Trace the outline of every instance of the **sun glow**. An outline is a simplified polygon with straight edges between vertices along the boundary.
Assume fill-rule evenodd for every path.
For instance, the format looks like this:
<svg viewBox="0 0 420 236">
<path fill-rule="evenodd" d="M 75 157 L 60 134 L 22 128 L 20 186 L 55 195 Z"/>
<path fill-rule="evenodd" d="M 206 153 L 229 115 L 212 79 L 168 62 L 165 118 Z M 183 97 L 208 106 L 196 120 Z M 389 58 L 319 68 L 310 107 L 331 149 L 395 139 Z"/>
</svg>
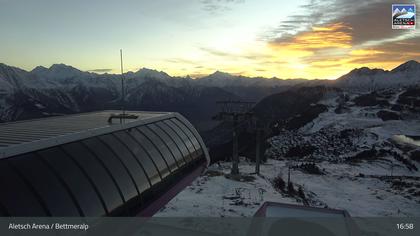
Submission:
<svg viewBox="0 0 420 236">
<path fill-rule="evenodd" d="M 388 58 L 383 57 L 387 52 L 374 47 L 365 48 L 361 46 L 353 45 L 353 29 L 345 24 L 340 22 L 327 25 L 319 26 L 314 26 L 308 31 L 267 42 L 251 43 L 244 44 L 238 43 L 231 39 L 225 39 L 213 45 L 217 50 L 206 49 L 208 54 L 201 58 L 202 63 L 200 65 L 210 64 L 219 70 L 247 76 L 257 76 L 287 78 L 328 79 L 335 79 L 355 68 L 365 66 L 391 69 L 402 62 L 397 59 L 393 61 Z M 202 66 L 194 74 L 205 74 L 213 70 L 206 66 Z"/>
</svg>

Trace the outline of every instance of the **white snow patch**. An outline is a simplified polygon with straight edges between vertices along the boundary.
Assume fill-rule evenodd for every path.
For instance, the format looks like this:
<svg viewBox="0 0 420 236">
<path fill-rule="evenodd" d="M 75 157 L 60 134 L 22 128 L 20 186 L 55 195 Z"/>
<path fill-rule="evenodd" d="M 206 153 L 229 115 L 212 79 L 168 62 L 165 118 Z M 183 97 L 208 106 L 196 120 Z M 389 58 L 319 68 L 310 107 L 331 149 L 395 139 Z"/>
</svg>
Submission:
<svg viewBox="0 0 420 236">
<path fill-rule="evenodd" d="M 410 199 L 391 191 L 389 183 L 376 177 L 382 175 L 387 175 L 391 173 L 388 165 L 381 163 L 377 165 L 365 164 L 355 165 L 339 163 L 335 164 L 324 162 L 317 165 L 328 174 L 324 175 L 316 175 L 304 173 L 298 170 L 291 170 L 291 180 L 295 186 L 302 186 L 306 194 L 315 202 L 321 203 L 331 208 L 347 210 L 351 216 L 420 216 L 420 204 L 414 200 Z M 280 174 L 283 180 L 287 180 L 288 167 L 286 165 L 287 161 L 268 159 L 267 163 L 261 166 L 261 177 L 253 174 L 255 181 L 243 182 L 231 180 L 222 175 L 218 176 L 212 176 L 204 174 L 178 195 L 156 214 L 157 217 L 198 217 L 253 216 L 263 202 L 270 201 L 303 205 L 295 199 L 284 195 L 275 190 L 270 181 Z M 230 161 L 209 166 L 207 173 L 218 172 L 228 174 L 230 170 Z M 254 171 L 254 164 L 243 161 L 239 164 L 241 173 L 249 174 Z M 405 174 L 403 165 L 392 170 L 394 175 Z M 243 204 L 236 205 L 240 200 L 231 198 L 239 195 Z M 365 174 L 363 178 L 359 173 Z"/>
</svg>

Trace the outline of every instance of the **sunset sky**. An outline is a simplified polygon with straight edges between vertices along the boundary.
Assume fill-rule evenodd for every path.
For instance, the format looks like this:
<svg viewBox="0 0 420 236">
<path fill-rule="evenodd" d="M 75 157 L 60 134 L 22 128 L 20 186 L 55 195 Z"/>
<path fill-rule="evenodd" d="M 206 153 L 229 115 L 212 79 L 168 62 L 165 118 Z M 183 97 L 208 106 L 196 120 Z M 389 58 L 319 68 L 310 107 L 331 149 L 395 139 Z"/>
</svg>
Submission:
<svg viewBox="0 0 420 236">
<path fill-rule="evenodd" d="M 119 69 L 119 48 L 124 50 L 124 63 L 127 70 L 135 71 L 143 67 L 161 70 L 173 75 L 198 77 L 218 70 L 240 75 L 286 78 L 333 79 L 348 72 L 353 68 L 365 66 L 391 69 L 408 60 L 420 60 L 420 30 L 391 30 L 391 4 L 401 2 L 420 5 L 420 1 L 375 0 L 326 0 L 322 1 L 294 0 L 285 1 L 273 0 L 126 0 L 119 1 L 99 0 L 32 0 L 0 0 L 0 62 L 28 70 L 40 65 L 48 67 L 55 63 L 64 63 L 80 69 L 103 73 L 117 73 Z"/>
</svg>

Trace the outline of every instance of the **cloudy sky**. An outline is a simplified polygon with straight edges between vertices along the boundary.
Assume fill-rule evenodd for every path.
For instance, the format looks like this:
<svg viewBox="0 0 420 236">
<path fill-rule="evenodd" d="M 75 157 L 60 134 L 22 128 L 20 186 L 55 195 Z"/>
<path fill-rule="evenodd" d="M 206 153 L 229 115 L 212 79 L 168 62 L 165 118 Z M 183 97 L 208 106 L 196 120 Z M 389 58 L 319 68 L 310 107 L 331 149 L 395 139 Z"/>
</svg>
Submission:
<svg viewBox="0 0 420 236">
<path fill-rule="evenodd" d="M 420 5 L 420 1 L 374 0 L 219 0 L 125 0 L 118 1 L 104 0 L 0 0 L 0 62 L 30 70 L 39 65 L 48 67 L 55 63 L 65 63 L 83 70 L 117 73 L 119 66 L 119 48 L 124 49 L 124 63 L 127 70 L 135 71 L 143 67 L 162 70 L 172 75 L 189 75 L 196 77 L 218 70 L 242 75 L 286 78 L 333 79 L 355 68 L 364 66 L 391 69 L 408 60 L 420 60 L 420 30 L 391 30 L 391 4 L 401 2 Z"/>
</svg>

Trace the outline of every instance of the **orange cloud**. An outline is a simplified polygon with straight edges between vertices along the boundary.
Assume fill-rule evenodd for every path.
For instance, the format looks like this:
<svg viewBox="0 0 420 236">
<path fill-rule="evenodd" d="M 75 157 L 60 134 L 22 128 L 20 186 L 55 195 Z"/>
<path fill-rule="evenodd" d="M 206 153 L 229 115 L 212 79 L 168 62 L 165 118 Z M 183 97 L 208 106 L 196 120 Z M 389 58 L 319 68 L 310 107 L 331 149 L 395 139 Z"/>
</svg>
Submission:
<svg viewBox="0 0 420 236">
<path fill-rule="evenodd" d="M 278 71 L 279 76 L 290 78 L 296 77 L 313 78 L 331 78 L 336 75 L 348 69 L 341 66 L 348 61 L 341 58 L 346 55 L 352 46 L 352 29 L 341 22 L 327 25 L 313 27 L 308 31 L 302 32 L 292 36 L 288 36 L 268 43 L 268 48 L 274 60 L 283 61 L 288 62 L 276 67 L 270 67 Z M 328 67 L 328 76 L 326 72 L 327 70 Z M 334 66 L 334 70 L 330 69 Z"/>
<path fill-rule="evenodd" d="M 320 26 L 315 26 L 304 32 L 288 36 L 264 43 L 253 45 L 247 48 L 240 47 L 236 48 L 241 53 L 231 54 L 224 50 L 200 49 L 204 53 L 201 61 L 194 65 L 178 62 L 171 65 L 173 73 L 181 75 L 186 71 L 180 71 L 179 68 L 188 68 L 195 74 L 208 74 L 217 69 L 234 74 L 241 74 L 247 76 L 257 76 L 286 78 L 327 79 L 335 79 L 347 73 L 355 68 L 364 67 L 391 69 L 408 60 L 420 60 L 420 50 L 419 37 L 383 43 L 373 46 L 364 46 L 355 42 L 353 29 L 342 22 Z"/>
<path fill-rule="evenodd" d="M 359 49 L 357 50 L 352 50 L 350 53 L 350 55 L 355 56 L 361 56 L 372 55 L 383 54 L 384 52 L 379 50 L 367 49 Z"/>
<path fill-rule="evenodd" d="M 351 28 L 342 23 L 335 23 L 326 26 L 320 27 L 312 27 L 312 30 L 305 32 L 300 33 L 294 36 L 283 39 L 279 39 L 274 41 L 270 43 L 271 46 L 278 47 L 287 47 L 295 49 L 306 50 L 313 50 L 329 48 L 350 48 L 352 39 L 351 32 Z"/>
</svg>

